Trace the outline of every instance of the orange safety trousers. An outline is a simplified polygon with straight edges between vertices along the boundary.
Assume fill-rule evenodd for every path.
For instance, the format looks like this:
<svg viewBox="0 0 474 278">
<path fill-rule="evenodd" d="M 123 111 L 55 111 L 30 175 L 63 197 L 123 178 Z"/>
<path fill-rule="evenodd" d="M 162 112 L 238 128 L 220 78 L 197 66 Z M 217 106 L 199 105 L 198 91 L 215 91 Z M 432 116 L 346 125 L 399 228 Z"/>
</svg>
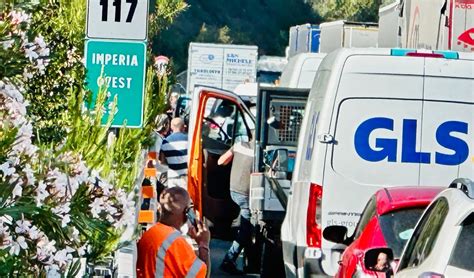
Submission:
<svg viewBox="0 0 474 278">
<path fill-rule="evenodd" d="M 199 259 L 192 248 L 178 230 L 163 224 L 158 223 L 144 233 L 137 245 L 138 249 L 138 254 L 136 270 L 138 278 L 171 277 L 206 277 L 207 268 L 204 262 Z"/>
</svg>

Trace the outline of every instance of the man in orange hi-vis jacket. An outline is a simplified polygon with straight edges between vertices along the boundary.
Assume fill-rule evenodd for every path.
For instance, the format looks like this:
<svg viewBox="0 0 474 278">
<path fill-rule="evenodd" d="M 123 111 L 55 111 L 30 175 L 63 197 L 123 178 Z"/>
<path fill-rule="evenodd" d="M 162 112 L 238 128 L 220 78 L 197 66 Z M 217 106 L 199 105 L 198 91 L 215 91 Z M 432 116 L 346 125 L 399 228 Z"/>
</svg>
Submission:
<svg viewBox="0 0 474 278">
<path fill-rule="evenodd" d="M 188 220 L 187 214 L 188 210 L 192 208 L 190 197 L 185 189 L 178 187 L 172 187 L 164 190 L 160 196 L 159 205 L 160 221 L 155 225 L 143 234 L 138 243 L 137 277 L 151 278 L 158 277 L 207 277 L 210 271 L 209 247 L 210 233 L 206 225 L 196 218 L 196 227 L 191 227 L 188 234 L 198 243 L 198 257 L 192 248 L 181 234 L 180 229 Z"/>
</svg>

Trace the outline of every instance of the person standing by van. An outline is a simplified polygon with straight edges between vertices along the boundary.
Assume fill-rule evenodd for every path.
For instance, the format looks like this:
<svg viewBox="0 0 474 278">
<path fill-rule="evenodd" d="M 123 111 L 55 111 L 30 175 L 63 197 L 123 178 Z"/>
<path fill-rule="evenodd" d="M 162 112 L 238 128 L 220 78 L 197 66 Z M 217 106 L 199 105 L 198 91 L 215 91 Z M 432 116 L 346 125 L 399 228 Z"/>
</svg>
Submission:
<svg viewBox="0 0 474 278">
<path fill-rule="evenodd" d="M 180 118 L 174 118 L 171 122 L 171 129 L 173 133 L 164 139 L 161 149 L 161 156 L 160 160 L 168 165 L 168 187 L 178 186 L 187 189 L 187 174 L 188 166 L 187 162 L 188 156 L 187 152 L 188 144 L 188 136 L 185 132 L 185 122 Z"/>
<path fill-rule="evenodd" d="M 222 271 L 232 274 L 241 274 L 243 271 L 237 270 L 236 261 L 241 251 L 251 244 L 252 231 L 253 227 L 250 221 L 251 216 L 249 206 L 250 177 L 252 169 L 254 152 L 253 147 L 253 141 L 248 142 L 236 142 L 233 147 L 221 156 L 218 161 L 218 165 L 226 165 L 233 161 L 232 165 L 230 181 L 230 194 L 232 199 L 240 208 L 240 224 L 237 237 L 233 242 L 231 247 L 227 252 L 220 267 Z"/>
<path fill-rule="evenodd" d="M 187 191 L 178 187 L 166 189 L 160 196 L 158 209 L 160 217 L 160 221 L 143 234 L 137 245 L 138 257 L 137 255 L 136 273 L 138 278 L 167 277 L 209 277 L 210 269 L 210 253 L 209 244 L 211 235 L 206 224 L 197 219 L 195 226 L 192 226 L 188 234 L 198 245 L 198 251 L 196 255 L 193 249 L 179 231 L 189 220 L 188 211 L 192 209 L 192 203 Z"/>
<path fill-rule="evenodd" d="M 159 114 L 155 119 L 155 125 L 152 136 L 153 136 L 154 144 L 150 147 L 149 151 L 155 155 L 156 155 L 155 160 L 156 160 L 154 166 L 149 164 L 148 168 L 155 167 L 157 174 L 157 178 L 156 188 L 158 196 L 164 188 L 167 179 L 167 175 L 168 167 L 164 166 L 159 160 L 159 156 L 164 139 L 169 135 L 170 129 L 170 119 L 167 114 Z"/>
</svg>

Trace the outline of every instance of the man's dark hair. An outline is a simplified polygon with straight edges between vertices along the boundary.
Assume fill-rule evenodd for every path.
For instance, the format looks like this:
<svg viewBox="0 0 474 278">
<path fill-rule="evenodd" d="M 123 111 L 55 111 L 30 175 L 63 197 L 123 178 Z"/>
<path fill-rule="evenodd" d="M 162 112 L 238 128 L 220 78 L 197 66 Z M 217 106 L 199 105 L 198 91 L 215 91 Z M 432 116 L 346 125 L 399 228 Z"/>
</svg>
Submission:
<svg viewBox="0 0 474 278">
<path fill-rule="evenodd" d="M 175 214 L 176 213 L 171 206 L 175 200 L 174 201 L 174 196 L 180 196 L 183 198 L 189 198 L 189 196 L 188 192 L 184 189 L 180 187 L 170 187 L 172 188 L 168 188 L 164 189 L 159 198 L 159 204 L 161 213 L 160 215 L 160 219 L 165 219 Z"/>
</svg>

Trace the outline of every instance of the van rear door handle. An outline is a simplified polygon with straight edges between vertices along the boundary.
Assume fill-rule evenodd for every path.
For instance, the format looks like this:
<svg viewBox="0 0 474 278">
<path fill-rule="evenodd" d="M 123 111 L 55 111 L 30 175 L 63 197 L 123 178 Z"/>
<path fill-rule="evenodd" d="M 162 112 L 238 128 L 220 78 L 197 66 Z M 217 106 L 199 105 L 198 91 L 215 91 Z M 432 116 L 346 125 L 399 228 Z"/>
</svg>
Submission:
<svg viewBox="0 0 474 278">
<path fill-rule="evenodd" d="M 334 137 L 331 135 L 326 133 L 324 134 L 320 134 L 318 137 L 318 141 L 321 143 L 329 144 L 334 143 Z"/>
</svg>

